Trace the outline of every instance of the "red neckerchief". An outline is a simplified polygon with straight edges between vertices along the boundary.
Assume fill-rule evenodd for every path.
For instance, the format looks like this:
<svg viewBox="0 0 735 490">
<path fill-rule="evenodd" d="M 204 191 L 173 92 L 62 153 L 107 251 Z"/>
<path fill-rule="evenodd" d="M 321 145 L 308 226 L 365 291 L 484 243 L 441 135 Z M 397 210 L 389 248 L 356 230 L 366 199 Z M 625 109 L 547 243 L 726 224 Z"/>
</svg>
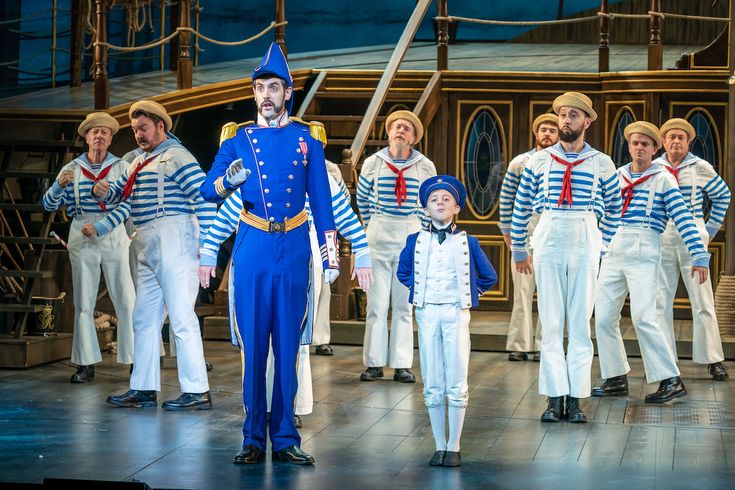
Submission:
<svg viewBox="0 0 735 490">
<path fill-rule="evenodd" d="M 679 167 L 675 168 L 664 165 L 664 168 L 670 172 L 675 178 L 677 182 L 678 184 L 679 182 L 679 176 L 678 178 L 679 172 Z"/>
<path fill-rule="evenodd" d="M 132 193 L 135 184 L 135 180 L 138 173 L 141 170 L 155 159 L 160 154 L 157 154 L 150 157 L 137 165 L 130 175 L 122 191 L 121 202 L 127 200 Z"/>
<path fill-rule="evenodd" d="M 91 171 L 80 165 L 81 173 L 95 184 L 106 177 L 112 169 L 112 164 L 102 170 L 95 176 Z M 107 209 L 105 202 L 98 202 L 97 204 L 104 213 Z"/>
<path fill-rule="evenodd" d="M 562 205 L 566 201 L 571 207 L 572 203 L 572 191 L 571 180 L 572 168 L 584 162 L 587 159 L 578 160 L 573 162 L 569 162 L 551 153 L 552 158 L 559 163 L 566 166 L 566 168 L 563 179 L 561 192 L 557 204 Z M 596 186 L 596 183 L 592 184 Z"/>
<path fill-rule="evenodd" d="M 625 215 L 627 208 L 632 200 L 634 188 L 638 185 L 644 182 L 656 174 L 650 174 L 645 176 L 641 177 L 634 181 L 629 180 L 625 175 L 622 175 L 623 178 L 628 185 L 627 185 L 620 190 L 624 199 L 621 215 L 621 219 Z M 654 192 L 653 188 L 650 192 Z"/>
<path fill-rule="evenodd" d="M 408 169 L 416 164 L 412 164 L 402 169 L 398 169 L 397 167 L 387 161 L 386 164 L 390 170 L 397 174 L 395 186 L 395 193 L 397 200 L 398 206 L 401 207 L 403 202 L 407 202 L 407 187 L 405 179 L 403 173 Z"/>
</svg>

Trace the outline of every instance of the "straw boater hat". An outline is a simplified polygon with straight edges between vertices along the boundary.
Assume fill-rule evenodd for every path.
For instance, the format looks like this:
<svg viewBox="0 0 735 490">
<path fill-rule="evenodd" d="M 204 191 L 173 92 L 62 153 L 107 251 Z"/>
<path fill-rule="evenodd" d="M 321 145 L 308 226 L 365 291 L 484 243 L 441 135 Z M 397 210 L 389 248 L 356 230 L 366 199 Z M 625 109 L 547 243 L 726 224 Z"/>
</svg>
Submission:
<svg viewBox="0 0 735 490">
<path fill-rule="evenodd" d="M 87 115 L 84 121 L 78 126 L 78 134 L 84 138 L 89 129 L 96 127 L 106 127 L 110 129 L 113 135 L 115 135 L 119 129 L 119 124 L 117 120 L 106 112 L 94 112 Z"/>
<path fill-rule="evenodd" d="M 658 128 L 652 123 L 645 121 L 637 121 L 625 126 L 624 133 L 625 139 L 629 142 L 632 134 L 637 133 L 645 135 L 653 140 L 657 148 L 661 148 L 662 144 L 660 133 Z"/>
<path fill-rule="evenodd" d="M 583 94 L 578 92 L 566 92 L 555 99 L 552 105 L 554 112 L 558 114 L 562 107 L 573 107 L 583 111 L 587 114 L 593 122 L 597 119 L 597 114 L 592 107 L 592 102 L 590 98 Z"/>
<path fill-rule="evenodd" d="M 391 126 L 395 120 L 400 119 L 406 120 L 412 124 L 415 130 L 416 135 L 416 139 L 413 143 L 414 146 L 420 142 L 423 136 L 424 130 L 423 126 L 420 120 L 413 112 L 405 110 L 400 110 L 390 113 L 386 119 L 386 132 L 390 131 Z"/>
<path fill-rule="evenodd" d="M 129 110 L 129 117 L 132 118 L 133 113 L 138 110 L 143 111 L 149 114 L 152 114 L 160 118 L 164 123 L 165 127 L 165 131 L 170 131 L 172 127 L 172 120 L 163 106 L 155 101 L 143 99 L 132 104 Z"/>
<path fill-rule="evenodd" d="M 540 115 L 533 121 L 532 126 L 532 130 L 534 134 L 537 132 L 541 124 L 551 124 L 558 128 L 558 116 L 554 114 L 549 113 L 545 113 Z"/>
<path fill-rule="evenodd" d="M 669 120 L 662 125 L 660 129 L 660 134 L 663 139 L 667 132 L 673 129 L 678 129 L 686 132 L 689 138 L 689 141 L 693 140 L 696 136 L 696 132 L 694 128 L 687 120 L 680 118 L 674 118 Z"/>
</svg>

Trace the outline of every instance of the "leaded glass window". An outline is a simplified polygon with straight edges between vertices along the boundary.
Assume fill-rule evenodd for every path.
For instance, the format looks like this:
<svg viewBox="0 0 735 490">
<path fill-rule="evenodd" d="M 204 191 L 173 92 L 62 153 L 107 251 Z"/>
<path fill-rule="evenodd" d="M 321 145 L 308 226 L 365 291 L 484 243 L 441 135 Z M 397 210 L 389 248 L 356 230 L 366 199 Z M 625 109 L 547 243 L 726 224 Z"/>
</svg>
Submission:
<svg viewBox="0 0 735 490">
<path fill-rule="evenodd" d="M 629 150 L 627 142 L 624 135 L 624 128 L 635 121 L 635 118 L 631 110 L 627 107 L 623 107 L 618 114 L 613 136 L 613 141 L 611 153 L 611 157 L 617 168 L 629 163 L 632 159 Z"/>
<path fill-rule="evenodd" d="M 472 207 L 478 215 L 485 217 L 491 213 L 497 202 L 504 172 L 506 159 L 501 123 L 496 113 L 489 108 L 483 108 L 475 114 L 474 118 L 469 126 L 464 155 L 465 182 L 468 192 L 468 200 Z"/>
</svg>

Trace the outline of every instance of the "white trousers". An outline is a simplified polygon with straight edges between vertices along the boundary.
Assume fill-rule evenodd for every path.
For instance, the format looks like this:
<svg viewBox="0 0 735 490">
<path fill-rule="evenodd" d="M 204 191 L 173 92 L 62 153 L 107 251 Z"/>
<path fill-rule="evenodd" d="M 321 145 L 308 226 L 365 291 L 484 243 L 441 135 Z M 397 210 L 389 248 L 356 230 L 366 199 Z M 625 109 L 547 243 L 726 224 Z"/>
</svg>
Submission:
<svg viewBox="0 0 735 490">
<path fill-rule="evenodd" d="M 105 282 L 117 316 L 117 362 L 125 364 L 132 364 L 134 347 L 132 318 L 135 299 L 135 291 L 129 268 L 128 250 L 130 241 L 123 226 L 119 226 L 107 234 L 86 239 L 80 232 L 84 224 L 96 222 L 101 216 L 95 214 L 75 217 L 71 224 L 68 241 L 74 294 L 75 318 L 71 362 L 78 365 L 91 365 L 102 361 L 93 315 L 99 289 L 100 269 L 104 272 Z"/>
<path fill-rule="evenodd" d="M 443 406 L 447 402 L 449 406 L 466 407 L 468 399 L 468 368 L 470 353 L 470 310 L 461 308 L 454 304 L 427 304 L 415 310 L 418 326 L 419 353 L 422 378 L 424 385 L 424 402 L 427 407 Z"/>
<path fill-rule="evenodd" d="M 140 252 L 138 258 L 137 296 L 133 315 L 135 338 L 135 364 L 130 383 L 131 390 L 160 390 L 160 332 L 167 311 L 169 316 L 169 327 L 175 341 L 178 355 L 178 377 L 181 391 L 185 393 L 202 393 L 209 390 L 199 323 L 194 308 L 199 288 L 197 251 L 199 230 L 195 215 L 176 215 L 159 218 L 138 228 L 137 238 L 140 242 Z"/>
<path fill-rule="evenodd" d="M 578 398 L 589 397 L 591 389 L 591 367 L 594 351 L 590 335 L 590 319 L 593 311 L 596 280 L 603 241 L 593 212 L 556 211 L 545 210 L 531 240 L 538 293 L 539 316 L 544 332 L 541 344 L 541 355 L 539 379 L 539 392 L 550 397 L 568 395 Z M 568 326 L 568 349 L 565 357 L 564 346 L 564 331 L 565 321 Z"/>
<path fill-rule="evenodd" d="M 309 345 L 300 345 L 297 358 L 297 379 L 298 387 L 295 400 L 295 415 L 307 415 L 313 413 L 313 397 L 312 378 L 311 374 Z M 271 402 L 273 390 L 274 368 L 274 355 L 271 347 L 269 351 L 266 368 L 266 389 L 267 411 L 271 411 Z"/>
<path fill-rule="evenodd" d="M 711 280 L 707 280 L 704 284 L 699 284 L 697 276 L 691 277 L 692 260 L 684 243 L 670 220 L 666 230 L 663 235 L 663 248 L 661 265 L 659 275 L 659 288 L 656 302 L 659 321 L 666 335 L 675 356 L 677 355 L 676 342 L 673 321 L 673 306 L 680 275 L 686 288 L 691 305 L 693 323 L 692 356 L 693 363 L 708 364 L 724 361 L 724 356 L 717 318 L 715 314 L 714 297 Z M 708 243 L 709 239 L 703 219 L 695 219 L 701 237 L 704 243 Z"/>
<path fill-rule="evenodd" d="M 408 302 L 409 290 L 397 280 L 396 275 L 400 253 L 405 245 L 407 236 L 422 229 L 418 218 L 403 219 L 373 215 L 367 228 L 367 240 L 370 248 L 374 281 L 367 294 L 366 327 L 363 348 L 363 364 L 369 367 L 411 368 L 413 360 L 413 306 Z M 390 308 L 391 313 L 390 336 L 388 326 L 388 312 Z"/>
<path fill-rule="evenodd" d="M 537 323 L 534 336 L 533 315 L 533 297 L 536 289 L 535 274 L 524 274 L 517 271 L 515 267 L 511 266 L 511 275 L 513 286 L 513 304 L 506 345 L 506 350 L 513 352 L 539 352 L 542 336 L 540 319 Z M 534 214 L 529 222 L 527 235 L 532 236 L 540 215 Z"/>
<path fill-rule="evenodd" d="M 322 284 L 321 290 L 315 301 L 315 309 L 316 307 L 312 341 L 313 345 L 320 345 L 329 344 L 331 339 L 330 312 L 331 292 L 331 288 L 328 284 L 324 284 L 323 274 L 320 273 L 318 277 L 320 277 Z M 341 274 L 349 274 L 349 271 L 343 270 Z"/>
<path fill-rule="evenodd" d="M 627 374 L 630 370 L 620 328 L 621 310 L 629 292 L 631 316 L 641 350 L 647 381 L 652 383 L 680 375 L 676 360 L 661 326 L 657 322 L 657 315 L 655 307 L 661 252 L 661 235 L 656 231 L 642 228 L 620 227 L 612 240 L 609 251 L 602 260 L 597 286 L 595 305 L 595 325 L 599 359 L 602 377 L 606 379 Z"/>
</svg>

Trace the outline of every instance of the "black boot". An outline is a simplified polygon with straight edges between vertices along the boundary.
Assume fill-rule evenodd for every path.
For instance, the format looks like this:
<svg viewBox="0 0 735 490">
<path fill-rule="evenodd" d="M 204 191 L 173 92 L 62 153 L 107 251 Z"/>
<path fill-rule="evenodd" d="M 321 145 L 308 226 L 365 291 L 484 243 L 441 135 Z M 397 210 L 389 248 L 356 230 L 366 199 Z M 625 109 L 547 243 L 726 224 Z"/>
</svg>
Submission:
<svg viewBox="0 0 735 490">
<path fill-rule="evenodd" d="M 179 411 L 196 409 L 199 410 L 208 410 L 212 408 L 212 404 L 210 392 L 209 391 L 202 393 L 182 393 L 177 399 L 165 401 L 161 404 L 163 409 L 171 411 Z"/>
<path fill-rule="evenodd" d="M 310 455 L 301 450 L 298 446 L 293 445 L 281 450 L 272 452 L 272 461 L 279 461 L 297 465 L 312 465 L 315 463 L 315 459 Z"/>
<path fill-rule="evenodd" d="M 677 376 L 661 381 L 657 391 L 645 396 L 645 403 L 663 403 L 678 397 L 682 397 L 687 395 L 686 389 L 680 377 Z"/>
<path fill-rule="evenodd" d="M 563 414 L 564 397 L 560 396 L 558 397 L 549 397 L 547 400 L 548 403 L 547 408 L 541 417 L 541 422 L 559 422 Z"/>
<path fill-rule="evenodd" d="M 509 362 L 510 361 L 524 361 L 528 359 L 528 357 L 527 353 L 523 352 L 511 352 L 508 357 Z"/>
<path fill-rule="evenodd" d="M 334 354 L 332 347 L 328 344 L 324 344 L 316 346 L 315 352 L 317 355 L 326 356 L 333 356 Z"/>
<path fill-rule="evenodd" d="M 396 368 L 394 371 L 393 381 L 398 381 L 402 383 L 415 383 L 415 376 L 409 369 L 401 368 Z"/>
<path fill-rule="evenodd" d="M 71 376 L 70 383 L 82 383 L 91 382 L 94 378 L 95 372 L 94 365 L 83 365 L 77 367 L 77 370 L 74 375 Z"/>
<path fill-rule="evenodd" d="M 628 385 L 627 375 L 621 375 L 604 380 L 603 384 L 600 386 L 595 386 L 592 390 L 592 396 L 598 397 L 617 396 L 627 396 L 629 392 Z"/>
<path fill-rule="evenodd" d="M 568 417 L 570 423 L 587 423 L 587 418 L 581 408 L 579 404 L 580 399 L 570 396 L 566 396 L 566 414 Z"/>
<path fill-rule="evenodd" d="M 382 378 L 384 374 L 383 373 L 383 369 L 379 367 L 369 367 L 361 373 L 360 380 L 363 381 L 374 381 L 378 378 Z"/>
<path fill-rule="evenodd" d="M 234 464 L 255 464 L 263 461 L 265 456 L 264 452 L 254 445 L 246 445 L 241 448 L 239 453 L 235 456 L 234 460 Z"/>
<path fill-rule="evenodd" d="M 294 418 L 294 424 L 296 428 L 303 428 L 303 423 L 301 418 L 299 415 L 295 415 Z"/>
<path fill-rule="evenodd" d="M 712 377 L 714 381 L 724 381 L 728 379 L 729 375 L 727 369 L 721 361 L 716 363 L 710 364 L 708 366 L 709 372 Z"/>
<path fill-rule="evenodd" d="M 148 391 L 130 390 L 120 395 L 114 395 L 107 398 L 107 403 L 121 407 L 138 408 L 155 407 L 157 404 L 157 391 Z"/>
</svg>

